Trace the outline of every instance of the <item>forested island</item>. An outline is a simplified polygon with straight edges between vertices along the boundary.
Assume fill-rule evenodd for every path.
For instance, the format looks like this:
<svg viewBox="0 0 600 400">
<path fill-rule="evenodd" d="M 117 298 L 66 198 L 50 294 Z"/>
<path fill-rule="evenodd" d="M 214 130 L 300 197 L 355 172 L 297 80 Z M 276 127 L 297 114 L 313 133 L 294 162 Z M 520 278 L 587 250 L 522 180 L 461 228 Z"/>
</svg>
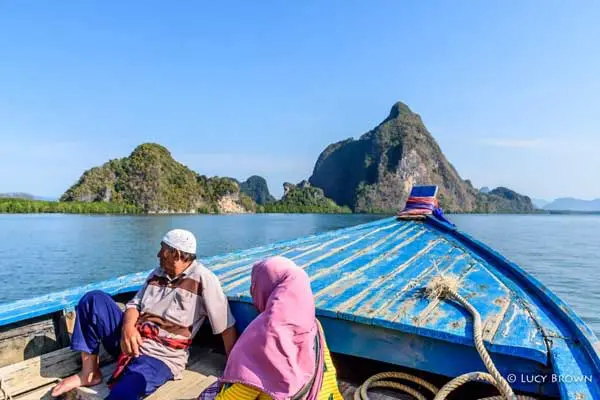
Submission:
<svg viewBox="0 0 600 400">
<path fill-rule="evenodd" d="M 81 213 L 148 214 L 197 213 L 212 214 L 243 213 L 374 213 L 393 214 L 403 207 L 411 187 L 416 184 L 434 184 L 438 186 L 440 206 L 449 212 L 484 213 L 528 213 L 537 212 L 530 198 L 503 187 L 481 191 L 473 187 L 469 180 L 463 180 L 445 156 L 419 116 L 406 105 L 400 102 L 394 104 L 388 116 L 375 128 L 356 139 L 350 138 L 327 146 L 320 155 L 309 178 L 297 184 L 285 183 L 282 199 L 276 199 L 270 194 L 266 180 L 254 174 L 242 182 L 230 177 L 208 177 L 192 170 L 174 159 L 168 149 L 156 143 L 144 143 L 135 148 L 129 156 L 112 160 L 88 170 L 56 201 L 35 200 L 29 195 L 0 196 L 0 213 Z"/>
</svg>

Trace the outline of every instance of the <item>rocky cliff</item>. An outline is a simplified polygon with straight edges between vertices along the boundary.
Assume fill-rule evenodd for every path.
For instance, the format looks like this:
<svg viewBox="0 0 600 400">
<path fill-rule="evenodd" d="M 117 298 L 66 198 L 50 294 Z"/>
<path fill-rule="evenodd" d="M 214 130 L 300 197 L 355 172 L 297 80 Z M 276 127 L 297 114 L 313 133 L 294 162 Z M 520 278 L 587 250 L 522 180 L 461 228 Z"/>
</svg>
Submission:
<svg viewBox="0 0 600 400">
<path fill-rule="evenodd" d="M 405 104 L 398 102 L 392 108 L 388 117 L 374 129 L 364 134 L 357 140 L 349 139 L 328 146 L 322 153 L 317 161 L 310 179 L 311 184 L 324 190 L 325 195 L 340 204 L 346 205 L 359 212 L 371 212 L 375 211 L 394 212 L 404 205 L 411 187 L 416 184 L 434 184 L 439 186 L 439 200 L 448 211 L 472 211 L 475 207 L 476 190 L 461 179 L 458 173 L 445 157 L 437 143 L 424 125 L 419 115 L 412 112 Z"/>
<path fill-rule="evenodd" d="M 530 206 L 500 196 L 496 197 L 486 195 L 473 188 L 470 182 L 462 179 L 456 170 L 446 158 L 436 141 L 426 128 L 420 116 L 412 111 L 404 103 L 398 102 L 392 108 L 387 118 L 372 130 L 364 134 L 357 140 L 351 138 L 329 145 L 320 155 L 309 180 L 312 185 L 323 189 L 325 195 L 341 205 L 347 206 L 357 212 L 394 212 L 403 207 L 412 186 L 418 184 L 436 184 L 439 188 L 438 198 L 441 206 L 448 212 L 483 212 L 487 209 L 495 209 L 487 203 L 496 203 L 502 200 L 502 210 L 507 203 L 514 211 L 525 212 Z"/>
<path fill-rule="evenodd" d="M 476 200 L 477 204 L 475 211 L 477 212 L 490 213 L 511 213 L 515 212 L 528 213 L 536 212 L 536 208 L 529 197 L 516 193 L 516 192 L 504 187 L 498 187 L 486 193 L 482 193 L 478 195 Z"/>
<path fill-rule="evenodd" d="M 266 180 L 260 176 L 253 175 L 244 182 L 240 184 L 240 191 L 248 196 L 259 205 L 263 205 L 267 203 L 275 201 L 275 198 L 270 194 Z"/>
</svg>

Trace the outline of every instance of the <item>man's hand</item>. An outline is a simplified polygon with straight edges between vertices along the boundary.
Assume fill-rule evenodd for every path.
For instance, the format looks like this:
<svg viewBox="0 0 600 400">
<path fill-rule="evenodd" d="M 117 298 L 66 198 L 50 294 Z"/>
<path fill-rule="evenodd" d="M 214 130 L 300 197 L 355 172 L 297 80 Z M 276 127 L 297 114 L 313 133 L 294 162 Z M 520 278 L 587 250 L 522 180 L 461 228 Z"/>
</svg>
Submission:
<svg viewBox="0 0 600 400">
<path fill-rule="evenodd" d="M 126 355 L 138 357 L 140 354 L 140 348 L 142 344 L 143 340 L 138 330 L 135 326 L 128 326 L 123 328 L 122 336 L 120 345 L 122 352 L 126 354 Z"/>
<path fill-rule="evenodd" d="M 138 357 L 140 354 L 140 350 L 143 340 L 139 332 L 136 327 L 136 323 L 139 317 L 139 311 L 135 308 L 129 308 L 125 313 L 123 321 L 123 325 L 120 346 L 123 353 L 130 356 Z"/>
</svg>

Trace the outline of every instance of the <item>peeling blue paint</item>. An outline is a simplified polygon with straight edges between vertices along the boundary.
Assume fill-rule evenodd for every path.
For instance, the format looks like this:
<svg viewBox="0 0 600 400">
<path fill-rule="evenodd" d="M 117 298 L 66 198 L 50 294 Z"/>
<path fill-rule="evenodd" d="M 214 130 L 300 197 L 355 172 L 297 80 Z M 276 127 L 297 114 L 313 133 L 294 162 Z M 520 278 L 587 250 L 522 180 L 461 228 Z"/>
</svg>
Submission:
<svg viewBox="0 0 600 400">
<path fill-rule="evenodd" d="M 589 399 L 599 398 L 600 366 L 597 338 L 572 310 L 539 282 L 491 248 L 451 226 L 432 218 L 424 222 L 404 221 L 388 218 L 367 224 L 208 258 L 200 260 L 218 275 L 229 298 L 240 329 L 244 329 L 256 314 L 249 293 L 251 266 L 263 257 L 283 254 L 304 268 L 310 276 L 319 316 L 323 323 L 333 351 L 369 358 L 449 376 L 483 368 L 472 346 L 472 320 L 461 307 L 448 300 L 431 301 L 422 297 L 422 288 L 439 273 L 455 275 L 461 279 L 460 293 L 468 298 L 481 314 L 486 330 L 486 345 L 502 372 L 543 373 L 552 367 L 556 373 L 586 373 L 596 377 L 591 384 L 561 382 L 542 385 L 542 392 L 549 395 L 573 396 L 577 394 Z M 148 271 L 36 298 L 0 305 L 0 326 L 73 307 L 85 292 L 98 288 L 112 294 L 135 292 L 144 281 Z M 525 384 L 517 387 L 530 392 L 541 388 Z"/>
</svg>

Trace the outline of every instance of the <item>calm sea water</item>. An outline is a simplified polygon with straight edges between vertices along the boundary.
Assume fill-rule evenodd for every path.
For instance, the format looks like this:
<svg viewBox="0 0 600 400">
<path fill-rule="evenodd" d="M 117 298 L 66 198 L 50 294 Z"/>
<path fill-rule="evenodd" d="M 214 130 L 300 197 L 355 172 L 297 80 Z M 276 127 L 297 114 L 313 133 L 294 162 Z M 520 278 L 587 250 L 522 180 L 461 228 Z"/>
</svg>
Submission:
<svg viewBox="0 0 600 400">
<path fill-rule="evenodd" d="M 70 287 L 82 285 L 129 273 L 147 270 L 155 266 L 158 244 L 165 231 L 176 227 L 191 229 L 199 239 L 198 252 L 202 257 L 261 245 L 371 221 L 382 217 L 366 215 L 288 215 L 284 214 L 219 216 L 96 216 L 40 214 L 36 215 L 12 215 L 0 214 L 0 280 L 3 284 L 0 293 L 0 303 L 40 295 Z M 539 279 L 563 299 L 600 335 L 600 216 L 534 215 L 451 215 L 450 219 L 462 229 L 495 248 Z"/>
</svg>

